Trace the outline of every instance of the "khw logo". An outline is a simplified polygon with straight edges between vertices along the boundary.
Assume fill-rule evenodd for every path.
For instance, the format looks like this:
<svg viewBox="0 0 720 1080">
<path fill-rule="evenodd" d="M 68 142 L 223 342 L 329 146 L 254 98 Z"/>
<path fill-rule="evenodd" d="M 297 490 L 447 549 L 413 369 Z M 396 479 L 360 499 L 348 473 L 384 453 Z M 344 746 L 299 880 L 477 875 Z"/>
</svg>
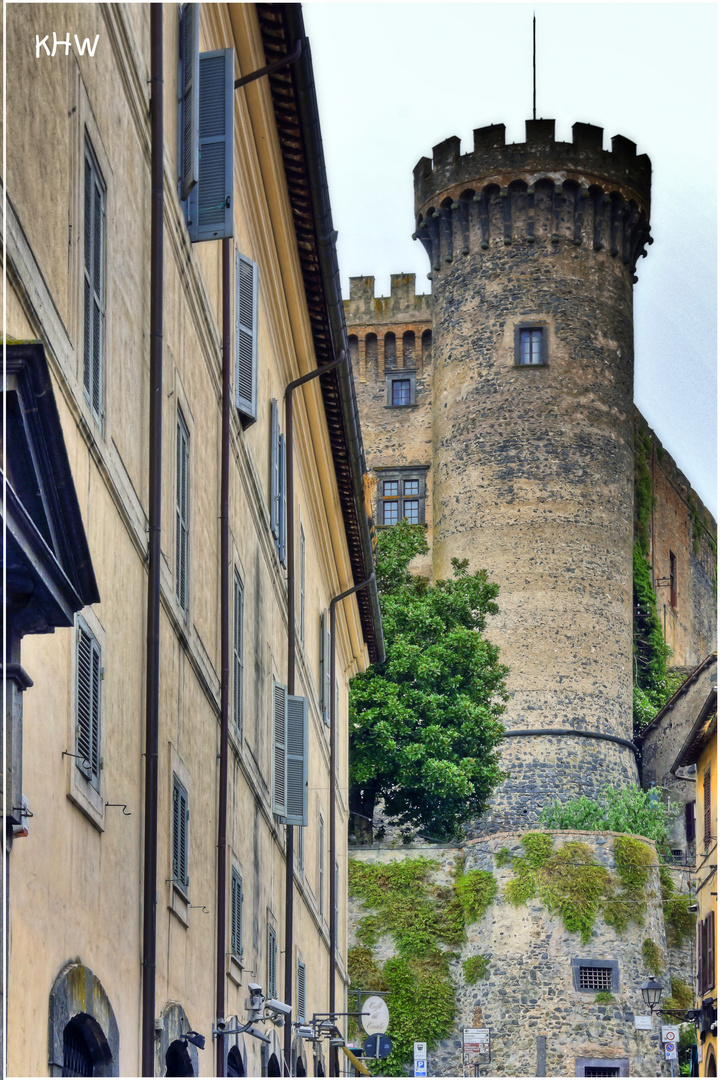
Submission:
<svg viewBox="0 0 720 1080">
<path fill-rule="evenodd" d="M 71 49 L 71 42 L 69 33 L 65 39 L 58 38 L 55 32 L 52 33 L 53 41 L 52 51 L 47 43 L 50 35 L 46 35 L 42 40 L 36 33 L 36 58 L 40 57 L 43 47 L 47 56 L 55 56 L 57 51 L 58 47 L 64 47 L 66 57 Z M 85 55 L 85 50 L 87 49 L 89 56 L 93 58 L 99 39 L 99 33 L 91 46 L 89 38 L 84 38 L 81 45 L 78 35 L 73 35 L 77 52 L 81 55 Z"/>
</svg>

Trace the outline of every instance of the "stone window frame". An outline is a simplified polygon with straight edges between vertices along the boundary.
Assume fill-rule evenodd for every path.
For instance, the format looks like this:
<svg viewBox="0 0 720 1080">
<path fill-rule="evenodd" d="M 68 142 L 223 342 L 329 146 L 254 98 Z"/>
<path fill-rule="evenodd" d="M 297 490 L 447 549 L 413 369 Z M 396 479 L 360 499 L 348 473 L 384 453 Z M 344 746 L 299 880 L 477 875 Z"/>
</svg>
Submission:
<svg viewBox="0 0 720 1080">
<path fill-rule="evenodd" d="M 575 1077 L 583 1077 L 586 1075 L 585 1071 L 586 1067 L 598 1069 L 619 1069 L 618 1075 L 621 1077 L 629 1077 L 629 1058 L 598 1059 L 575 1057 Z"/>
<path fill-rule="evenodd" d="M 525 321 L 515 324 L 514 331 L 514 364 L 515 368 L 530 369 L 544 368 L 548 366 L 548 324 L 536 320 L 532 321 Z M 521 362 L 521 330 L 540 330 L 542 335 L 541 350 L 541 361 L 538 363 L 525 364 Z"/>
<path fill-rule="evenodd" d="M 428 470 L 428 466 L 403 466 L 401 467 L 378 467 L 375 471 L 378 475 L 377 514 L 376 527 L 381 528 L 392 527 L 384 524 L 384 502 L 389 501 L 396 501 L 401 504 L 405 496 L 401 492 L 401 485 L 407 480 L 419 480 L 419 495 L 407 497 L 418 500 L 418 524 L 425 524 L 425 503 L 427 495 L 426 475 Z M 384 497 L 382 484 L 387 481 L 395 481 L 399 484 L 397 497 Z M 398 521 L 402 520 L 404 515 L 399 512 Z"/>
<path fill-rule="evenodd" d="M 611 970 L 612 974 L 612 988 L 610 992 L 614 994 L 619 993 L 619 964 L 617 960 L 599 959 L 572 958 L 571 962 L 573 983 L 573 989 L 578 992 L 586 994 L 599 992 L 594 989 L 585 989 L 580 987 L 580 968 L 598 968 Z"/>
<path fill-rule="evenodd" d="M 65 1027 L 75 1018 L 81 1019 L 87 1033 L 90 1053 L 93 1058 L 93 1076 L 119 1076 L 119 1030 L 111 1003 L 105 990 L 97 976 L 82 963 L 70 962 L 58 974 L 51 989 L 49 997 L 48 1040 L 50 1076 L 63 1076 L 63 1039 Z"/>
<path fill-rule="evenodd" d="M 406 369 L 394 369 L 390 372 L 386 373 L 386 408 L 400 409 L 413 407 L 417 405 L 416 395 L 417 391 L 416 386 L 416 369 Z M 410 380 L 410 399 L 407 405 L 394 405 L 392 399 L 392 383 L 401 380 Z"/>
</svg>

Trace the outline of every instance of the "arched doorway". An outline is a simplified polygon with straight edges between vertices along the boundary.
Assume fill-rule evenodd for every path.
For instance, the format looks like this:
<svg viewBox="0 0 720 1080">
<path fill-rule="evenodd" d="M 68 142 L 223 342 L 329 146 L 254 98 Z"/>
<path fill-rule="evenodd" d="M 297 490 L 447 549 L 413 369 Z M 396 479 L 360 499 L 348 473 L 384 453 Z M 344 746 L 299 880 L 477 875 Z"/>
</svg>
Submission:
<svg viewBox="0 0 720 1080">
<path fill-rule="evenodd" d="M 704 1075 L 707 1077 L 717 1077 L 717 1069 L 715 1056 L 713 1052 L 709 1051 Z"/>
<path fill-rule="evenodd" d="M 233 1046 L 228 1053 L 227 1064 L 227 1077 L 243 1077 L 246 1075 L 241 1053 L 237 1047 Z"/>
<path fill-rule="evenodd" d="M 119 1072 L 119 1034 L 112 1007 L 103 987 L 90 969 L 79 963 L 70 963 L 63 968 L 54 981 L 49 997 L 49 1056 L 51 1076 L 117 1076 Z"/>
<path fill-rule="evenodd" d="M 165 1072 L 165 1076 L 170 1077 L 177 1077 L 194 1076 L 193 1065 L 189 1055 L 186 1043 L 181 1040 L 176 1040 L 171 1043 L 166 1052 L 165 1059 L 166 1068 Z"/>
<path fill-rule="evenodd" d="M 303 1058 L 299 1055 L 296 1062 L 296 1076 L 301 1077 L 306 1077 L 307 1075 L 306 1067 Z"/>
<path fill-rule="evenodd" d="M 268 1060 L 267 1075 L 268 1076 L 278 1077 L 282 1075 L 277 1055 L 273 1053 Z"/>
</svg>

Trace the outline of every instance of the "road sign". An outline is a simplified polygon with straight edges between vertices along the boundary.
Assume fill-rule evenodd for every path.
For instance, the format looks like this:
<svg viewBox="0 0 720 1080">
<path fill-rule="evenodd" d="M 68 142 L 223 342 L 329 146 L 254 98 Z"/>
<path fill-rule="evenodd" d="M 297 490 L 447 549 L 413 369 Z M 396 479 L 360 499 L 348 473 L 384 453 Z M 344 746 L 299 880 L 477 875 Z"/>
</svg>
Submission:
<svg viewBox="0 0 720 1080">
<path fill-rule="evenodd" d="M 415 1060 L 427 1058 L 427 1046 L 426 1042 L 414 1042 L 414 1058 Z"/>
<path fill-rule="evenodd" d="M 383 998 L 376 996 L 370 996 L 363 1002 L 360 1020 L 364 1029 L 368 1035 L 385 1034 L 389 1025 L 389 1013 L 387 1005 Z"/>
<path fill-rule="evenodd" d="M 661 1038 L 664 1043 L 673 1043 L 677 1042 L 677 1034 L 678 1030 L 677 1027 L 673 1025 L 674 1026 L 661 1026 Z"/>
<path fill-rule="evenodd" d="M 468 1028 L 463 1031 L 464 1054 L 489 1054 L 490 1033 L 488 1028 Z"/>
<path fill-rule="evenodd" d="M 634 1018 L 635 1023 L 634 1025 L 636 1029 L 645 1030 L 652 1030 L 652 1021 L 650 1016 L 636 1016 Z"/>
<path fill-rule="evenodd" d="M 368 1058 L 387 1058 L 392 1051 L 393 1046 L 392 1041 L 389 1037 L 384 1034 L 373 1034 L 368 1037 L 363 1046 L 364 1056 Z"/>
<path fill-rule="evenodd" d="M 678 1055 L 676 1045 L 674 1042 L 666 1042 L 665 1045 L 665 1056 L 666 1060 L 677 1060 Z"/>
<path fill-rule="evenodd" d="M 422 1059 L 416 1058 L 414 1061 L 414 1077 L 427 1077 L 427 1063 L 426 1059 Z"/>
</svg>

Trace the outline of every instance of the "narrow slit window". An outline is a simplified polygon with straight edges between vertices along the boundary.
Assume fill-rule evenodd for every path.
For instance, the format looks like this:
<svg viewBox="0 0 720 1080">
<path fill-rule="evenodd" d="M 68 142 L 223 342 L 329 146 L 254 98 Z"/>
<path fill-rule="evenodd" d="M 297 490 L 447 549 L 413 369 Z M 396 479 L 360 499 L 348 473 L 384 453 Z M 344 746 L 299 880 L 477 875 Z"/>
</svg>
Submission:
<svg viewBox="0 0 720 1080">
<path fill-rule="evenodd" d="M 84 347 L 83 376 L 85 395 L 95 418 L 101 423 L 103 418 L 104 348 L 105 326 L 105 225 L 106 219 L 105 196 L 105 186 L 89 142 L 85 143 L 84 233 Z"/>
</svg>

